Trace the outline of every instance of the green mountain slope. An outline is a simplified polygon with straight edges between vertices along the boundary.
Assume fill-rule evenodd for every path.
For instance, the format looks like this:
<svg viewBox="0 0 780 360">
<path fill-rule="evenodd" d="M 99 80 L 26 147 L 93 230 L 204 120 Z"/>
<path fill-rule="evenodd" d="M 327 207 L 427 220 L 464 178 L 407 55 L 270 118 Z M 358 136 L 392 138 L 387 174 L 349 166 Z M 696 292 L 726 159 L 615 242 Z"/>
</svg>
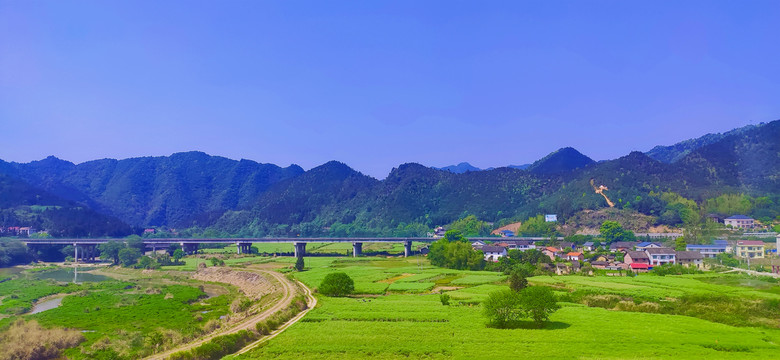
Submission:
<svg viewBox="0 0 780 360">
<path fill-rule="evenodd" d="M 756 125 L 750 125 L 735 129 L 722 133 L 713 133 L 707 134 L 698 138 L 685 140 L 670 146 L 657 146 L 645 153 L 652 158 L 665 163 L 673 163 L 681 159 L 695 150 L 707 145 L 715 143 L 728 136 L 733 135 L 737 135 L 755 129 L 764 125 L 764 123 Z"/>
<path fill-rule="evenodd" d="M 25 164 L 12 163 L 9 170 L 12 175 L 63 198 L 79 202 L 104 213 L 118 217 L 132 224 L 146 226 L 154 225 L 187 226 L 192 219 L 199 214 L 251 206 L 271 184 L 303 173 L 302 169 L 296 165 L 285 168 L 270 164 L 262 164 L 247 160 L 238 161 L 197 152 L 176 153 L 168 157 L 145 157 L 120 160 L 108 159 L 92 161 L 77 165 L 53 157 Z"/>
<path fill-rule="evenodd" d="M 538 174 L 551 174 L 568 172 L 595 163 L 595 161 L 579 152 L 575 149 L 570 147 L 565 147 L 549 154 L 543 158 L 535 162 L 526 169 L 529 171 Z"/>
</svg>

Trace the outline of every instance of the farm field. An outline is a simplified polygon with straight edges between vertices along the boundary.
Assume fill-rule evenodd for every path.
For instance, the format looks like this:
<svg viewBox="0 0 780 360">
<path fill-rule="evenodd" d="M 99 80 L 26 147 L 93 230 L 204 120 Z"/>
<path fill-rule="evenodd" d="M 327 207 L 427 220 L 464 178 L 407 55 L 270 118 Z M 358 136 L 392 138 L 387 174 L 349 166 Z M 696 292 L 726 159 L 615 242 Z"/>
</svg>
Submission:
<svg viewBox="0 0 780 360">
<path fill-rule="evenodd" d="M 6 329 L 17 319 L 35 321 L 44 328 L 77 328 L 85 340 L 76 347 L 66 350 L 63 354 L 71 359 L 123 359 L 138 358 L 148 354 L 151 348 L 168 346 L 198 336 L 219 323 L 221 317 L 232 314 L 230 306 L 239 292 L 228 284 L 215 284 L 193 281 L 181 275 L 170 275 L 163 272 L 143 273 L 139 270 L 118 269 L 101 271 L 105 274 L 116 272 L 117 279 L 109 279 L 101 282 L 63 283 L 38 278 L 39 272 L 32 273 L 18 272 L 15 277 L 0 283 L 0 315 L 0 332 Z M 61 304 L 49 310 L 34 314 L 27 313 L 35 302 L 48 296 L 61 297 Z"/>
<path fill-rule="evenodd" d="M 348 298 L 319 297 L 319 305 L 302 320 L 263 346 L 239 357 L 243 359 L 279 358 L 283 359 L 314 358 L 336 359 L 355 358 L 505 358 L 514 357 L 545 358 L 620 359 L 632 358 L 653 359 L 774 359 L 780 349 L 780 288 L 776 282 L 739 275 L 709 274 L 674 276 L 641 275 L 635 278 L 566 276 L 529 278 L 533 285 L 553 286 L 563 301 L 561 309 L 553 314 L 546 328 L 498 329 L 486 328 L 479 303 L 489 292 L 506 287 L 503 276 L 497 273 L 433 268 L 417 259 L 374 258 L 306 258 L 308 271 L 294 274 L 298 279 L 314 289 L 329 272 L 342 271 L 354 278 L 356 292 L 368 295 Z M 581 304 L 590 298 L 574 296 L 581 293 L 600 299 L 604 296 L 618 300 L 636 299 L 636 303 L 704 297 L 724 297 L 730 301 L 744 301 L 771 308 L 761 314 L 775 317 L 757 322 L 758 326 L 729 325 L 735 318 L 708 320 L 693 316 L 608 309 L 598 305 L 591 307 Z M 452 296 L 451 306 L 442 306 L 437 293 L 442 289 Z M 696 304 L 706 311 L 710 303 Z"/>
</svg>

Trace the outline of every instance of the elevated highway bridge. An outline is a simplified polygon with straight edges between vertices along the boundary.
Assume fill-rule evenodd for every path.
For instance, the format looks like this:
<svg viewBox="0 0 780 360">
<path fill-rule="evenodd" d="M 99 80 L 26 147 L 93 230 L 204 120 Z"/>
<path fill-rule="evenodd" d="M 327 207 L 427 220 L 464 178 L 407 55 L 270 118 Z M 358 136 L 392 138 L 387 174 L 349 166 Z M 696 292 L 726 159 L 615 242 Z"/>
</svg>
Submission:
<svg viewBox="0 0 780 360">
<path fill-rule="evenodd" d="M 303 257 L 306 252 L 306 243 L 353 243 L 353 256 L 360 256 L 362 252 L 362 244 L 367 243 L 404 243 L 404 256 L 412 255 L 412 242 L 419 242 L 430 243 L 439 239 L 431 237 L 325 237 L 321 238 L 287 237 L 265 237 L 263 238 L 146 238 L 142 239 L 145 246 L 154 251 L 165 248 L 173 244 L 179 244 L 185 253 L 192 254 L 197 252 L 200 244 L 236 244 L 238 253 L 250 253 L 251 244 L 262 243 L 290 243 L 294 245 L 295 257 Z M 26 239 L 20 240 L 29 247 L 52 245 L 73 245 L 76 260 L 86 260 L 95 258 L 97 254 L 96 246 L 112 241 L 123 242 L 127 239 L 105 238 L 88 238 L 78 239 L 56 238 L 46 239 Z M 469 242 L 480 241 L 514 241 L 518 240 L 537 241 L 546 239 L 539 237 L 469 237 Z"/>
</svg>

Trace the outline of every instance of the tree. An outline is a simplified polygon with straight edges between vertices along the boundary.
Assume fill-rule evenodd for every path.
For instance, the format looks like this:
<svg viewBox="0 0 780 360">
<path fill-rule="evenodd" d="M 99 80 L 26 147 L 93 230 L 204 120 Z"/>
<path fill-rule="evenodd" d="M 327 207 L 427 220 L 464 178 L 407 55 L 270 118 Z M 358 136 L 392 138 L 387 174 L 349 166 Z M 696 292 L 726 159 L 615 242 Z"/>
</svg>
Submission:
<svg viewBox="0 0 780 360">
<path fill-rule="evenodd" d="M 138 249 L 134 248 L 122 248 L 118 253 L 118 258 L 122 265 L 126 267 L 129 267 L 135 264 L 142 255 Z"/>
<path fill-rule="evenodd" d="M 174 251 L 172 257 L 173 257 L 175 262 L 179 262 L 179 260 L 185 256 L 185 254 L 182 249 L 179 248 Z"/>
<path fill-rule="evenodd" d="M 516 321 L 523 317 L 523 313 L 519 306 L 520 302 L 519 294 L 509 289 L 505 289 L 492 292 L 488 294 L 488 298 L 482 303 L 484 315 L 489 319 L 490 324 L 496 327 L 501 328 L 507 327 L 511 323 Z"/>
<path fill-rule="evenodd" d="M 144 239 L 137 235 L 131 235 L 126 238 L 126 246 L 130 248 L 135 248 L 139 250 L 139 252 L 143 253 L 145 249 L 145 246 L 143 240 Z"/>
<path fill-rule="evenodd" d="M 527 277 L 533 273 L 533 268 L 531 264 L 525 263 L 523 264 L 519 264 L 514 267 L 510 275 L 509 281 L 509 285 L 512 290 L 516 292 L 519 292 L 527 287 L 528 285 Z"/>
<path fill-rule="evenodd" d="M 438 240 L 431 245 L 428 256 L 429 259 L 433 265 L 455 269 L 464 269 L 479 270 L 484 267 L 484 257 L 481 251 L 477 251 L 473 249 L 466 238 L 457 230 L 448 230 L 443 238 Z"/>
<path fill-rule="evenodd" d="M 600 228 L 600 232 L 606 243 L 611 243 L 619 241 L 634 241 L 636 238 L 633 232 L 623 229 L 619 223 L 615 221 L 608 220 L 603 222 Z"/>
<path fill-rule="evenodd" d="M 354 282 L 346 273 L 340 272 L 327 274 L 318 288 L 319 292 L 327 296 L 344 296 L 354 292 Z"/>
<path fill-rule="evenodd" d="M 686 249 L 686 245 L 687 245 L 684 237 L 677 237 L 675 241 L 675 250 L 678 251 L 685 251 Z"/>
<path fill-rule="evenodd" d="M 112 260 L 114 264 L 118 264 L 120 260 L 119 257 L 119 252 L 125 248 L 125 244 L 121 242 L 112 240 L 105 243 L 98 245 L 98 249 L 101 253 L 99 258 L 106 260 Z"/>
<path fill-rule="evenodd" d="M 528 316 L 539 326 L 549 319 L 549 315 L 551 314 L 560 308 L 556 301 L 556 298 L 553 292 L 549 287 L 539 286 L 527 287 L 520 293 L 521 297 L 521 306 Z"/>
<path fill-rule="evenodd" d="M 176 250 L 181 250 L 181 246 L 182 245 L 178 244 L 173 243 L 175 244 L 170 244 L 168 248 L 167 249 L 168 254 L 173 257 Z"/>
<path fill-rule="evenodd" d="M 295 264 L 295 269 L 300 272 L 304 270 L 304 261 L 303 257 L 298 257 Z"/>
</svg>

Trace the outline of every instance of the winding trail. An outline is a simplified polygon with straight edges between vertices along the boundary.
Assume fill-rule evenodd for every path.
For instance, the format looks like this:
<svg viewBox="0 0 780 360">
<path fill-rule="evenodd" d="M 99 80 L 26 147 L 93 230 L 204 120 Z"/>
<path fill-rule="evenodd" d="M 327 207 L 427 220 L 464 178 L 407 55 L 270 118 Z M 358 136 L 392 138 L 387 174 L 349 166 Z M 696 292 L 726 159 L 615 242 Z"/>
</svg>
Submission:
<svg viewBox="0 0 780 360">
<path fill-rule="evenodd" d="M 307 308 L 274 331 L 270 334 L 246 346 L 233 355 L 241 355 L 257 347 L 261 344 L 275 337 L 302 318 L 312 309 L 317 305 L 317 299 L 313 295 L 311 289 L 309 288 L 299 281 L 296 281 L 303 290 L 304 288 L 304 293 L 307 299 Z"/>
<path fill-rule="evenodd" d="M 177 352 L 189 350 L 197 347 L 219 336 L 235 333 L 242 330 L 254 330 L 256 324 L 288 306 L 296 294 L 296 285 L 289 280 L 283 275 L 275 271 L 255 270 L 251 271 L 260 272 L 271 275 L 282 285 L 284 293 L 282 299 L 272 306 L 259 314 L 249 317 L 233 327 L 218 330 L 196 340 L 175 348 L 149 356 L 145 359 L 163 360 Z M 311 296 L 311 290 L 301 284 L 305 290 L 308 296 Z M 278 332 L 287 327 L 286 323 Z M 274 336 L 272 335 L 264 338 L 269 338 Z"/>
</svg>

